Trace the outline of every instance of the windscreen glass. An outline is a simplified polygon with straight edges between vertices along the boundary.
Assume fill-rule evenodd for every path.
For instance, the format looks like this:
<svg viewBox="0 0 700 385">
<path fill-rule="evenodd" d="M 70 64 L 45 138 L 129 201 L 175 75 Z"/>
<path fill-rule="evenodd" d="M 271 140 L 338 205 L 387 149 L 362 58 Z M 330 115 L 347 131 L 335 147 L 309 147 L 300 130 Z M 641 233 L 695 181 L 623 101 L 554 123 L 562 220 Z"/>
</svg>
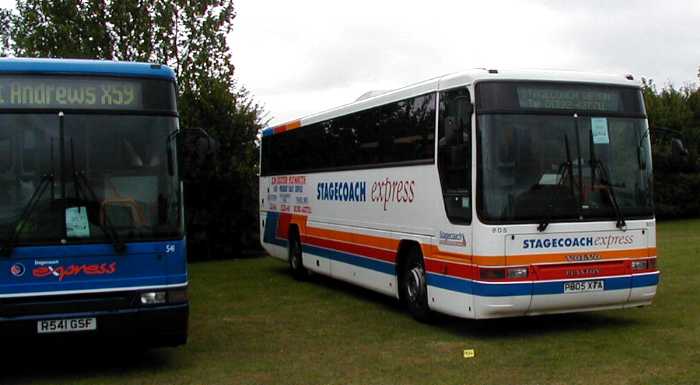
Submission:
<svg viewBox="0 0 700 385">
<path fill-rule="evenodd" d="M 40 242 L 55 243 L 109 242 L 108 230 L 113 229 L 123 241 L 149 240 L 182 235 L 180 190 L 173 133 L 177 130 L 177 117 L 87 114 L 6 114 L 0 115 L 0 240 L 4 243 L 14 236 L 17 244 Z"/>
<path fill-rule="evenodd" d="M 646 120 L 638 116 L 643 110 L 642 104 L 630 102 L 638 99 L 625 88 L 619 92 L 614 89 L 599 90 L 585 85 L 582 90 L 570 85 L 571 93 L 561 88 L 554 94 L 545 92 L 531 100 L 520 99 L 519 91 L 523 90 L 510 82 L 510 96 L 503 99 L 505 103 L 486 103 L 487 110 L 478 109 L 478 199 L 477 206 L 480 217 L 487 222 L 537 222 L 544 219 L 573 221 L 616 218 L 615 201 L 625 217 L 650 217 L 653 212 L 651 155 Z M 525 92 L 533 93 L 532 87 Z"/>
</svg>

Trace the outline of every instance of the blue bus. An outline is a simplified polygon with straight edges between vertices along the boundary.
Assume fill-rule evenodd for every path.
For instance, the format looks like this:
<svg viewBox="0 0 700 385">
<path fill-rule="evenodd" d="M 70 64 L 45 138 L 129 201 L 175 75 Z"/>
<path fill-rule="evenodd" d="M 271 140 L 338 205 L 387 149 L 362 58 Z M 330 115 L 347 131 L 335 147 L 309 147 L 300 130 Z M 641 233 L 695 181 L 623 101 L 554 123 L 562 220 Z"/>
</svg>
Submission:
<svg viewBox="0 0 700 385">
<path fill-rule="evenodd" d="M 175 346 L 186 343 L 189 307 L 182 192 L 178 151 L 179 133 L 175 74 L 170 68 L 157 64 L 83 60 L 19 59 L 0 59 L 0 337 L 34 336 L 40 339 L 55 336 L 111 337 L 149 346 Z"/>
</svg>

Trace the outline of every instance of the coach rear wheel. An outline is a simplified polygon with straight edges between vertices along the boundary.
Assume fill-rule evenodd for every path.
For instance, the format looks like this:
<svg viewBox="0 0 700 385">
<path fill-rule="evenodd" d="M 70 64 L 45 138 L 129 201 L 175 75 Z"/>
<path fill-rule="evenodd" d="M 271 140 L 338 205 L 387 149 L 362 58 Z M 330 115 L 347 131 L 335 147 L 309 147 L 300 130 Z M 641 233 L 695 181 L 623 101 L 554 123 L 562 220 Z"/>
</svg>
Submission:
<svg viewBox="0 0 700 385">
<path fill-rule="evenodd" d="M 308 276 L 308 272 L 303 265 L 302 258 L 302 249 L 301 244 L 298 233 L 295 231 L 290 231 L 288 250 L 288 256 L 290 268 L 293 277 L 298 280 L 302 280 Z"/>
<path fill-rule="evenodd" d="M 422 256 L 416 249 L 409 251 L 408 259 L 405 264 L 401 276 L 401 289 L 403 293 L 403 298 L 411 315 L 419 321 L 426 322 L 431 320 L 432 313 L 428 306 L 426 276 Z"/>
</svg>

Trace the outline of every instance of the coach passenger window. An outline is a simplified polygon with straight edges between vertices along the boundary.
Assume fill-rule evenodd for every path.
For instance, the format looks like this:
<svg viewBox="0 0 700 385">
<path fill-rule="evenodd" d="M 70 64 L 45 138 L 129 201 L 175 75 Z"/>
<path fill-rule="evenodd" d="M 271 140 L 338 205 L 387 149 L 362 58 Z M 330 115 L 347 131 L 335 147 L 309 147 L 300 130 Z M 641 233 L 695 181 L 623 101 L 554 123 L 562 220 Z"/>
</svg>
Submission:
<svg viewBox="0 0 700 385">
<path fill-rule="evenodd" d="M 438 135 L 439 139 L 438 146 L 438 168 L 446 213 L 448 218 L 452 223 L 467 224 L 471 223 L 471 146 L 470 142 L 471 128 L 471 117 L 473 109 L 468 91 L 465 87 L 440 93 Z"/>
</svg>

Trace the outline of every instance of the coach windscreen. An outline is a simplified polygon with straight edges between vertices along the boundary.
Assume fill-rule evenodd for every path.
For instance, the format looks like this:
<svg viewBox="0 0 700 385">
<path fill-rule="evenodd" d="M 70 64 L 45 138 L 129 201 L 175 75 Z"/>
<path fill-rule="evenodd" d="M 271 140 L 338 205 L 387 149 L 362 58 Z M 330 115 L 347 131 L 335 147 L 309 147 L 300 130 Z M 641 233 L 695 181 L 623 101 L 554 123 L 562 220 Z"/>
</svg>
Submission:
<svg viewBox="0 0 700 385">
<path fill-rule="evenodd" d="M 651 155 L 648 130 L 640 88 L 602 85 L 538 82 L 484 82 L 477 85 L 478 194 L 477 210 L 481 219 L 487 223 L 525 223 L 547 221 L 584 221 L 629 218 L 650 218 L 653 214 Z"/>
</svg>

